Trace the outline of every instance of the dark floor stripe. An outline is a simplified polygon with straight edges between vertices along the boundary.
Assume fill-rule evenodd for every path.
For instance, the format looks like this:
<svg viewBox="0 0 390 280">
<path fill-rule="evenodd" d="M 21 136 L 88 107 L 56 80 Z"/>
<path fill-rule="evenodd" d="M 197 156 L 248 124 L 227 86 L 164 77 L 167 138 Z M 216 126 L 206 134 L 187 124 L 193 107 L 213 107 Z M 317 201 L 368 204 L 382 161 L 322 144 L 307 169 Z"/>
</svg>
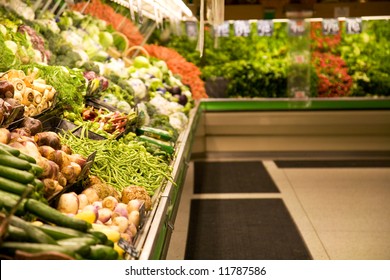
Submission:
<svg viewBox="0 0 390 280">
<path fill-rule="evenodd" d="M 247 161 L 215 162 L 195 161 L 194 168 L 194 193 L 275 193 L 280 192 L 275 184 L 261 161 Z"/>
<path fill-rule="evenodd" d="M 312 258 L 299 232 L 286 207 L 281 199 L 215 200 L 208 199 L 206 200 L 192 200 L 185 258 L 189 260 L 305 260 Z"/>
<path fill-rule="evenodd" d="M 390 167 L 390 160 L 276 160 L 275 163 L 279 168 L 371 168 Z"/>
</svg>

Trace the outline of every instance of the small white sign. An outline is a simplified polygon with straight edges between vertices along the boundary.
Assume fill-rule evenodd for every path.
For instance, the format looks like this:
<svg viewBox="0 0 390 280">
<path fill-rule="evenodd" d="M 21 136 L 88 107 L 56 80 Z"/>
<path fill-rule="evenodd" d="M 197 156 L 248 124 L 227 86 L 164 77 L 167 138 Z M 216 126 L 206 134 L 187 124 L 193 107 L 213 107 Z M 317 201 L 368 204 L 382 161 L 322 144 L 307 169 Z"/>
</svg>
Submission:
<svg viewBox="0 0 390 280">
<path fill-rule="evenodd" d="M 323 19 L 322 24 L 322 30 L 324 35 L 334 35 L 339 33 L 339 21 L 336 19 Z"/>
<path fill-rule="evenodd" d="M 214 31 L 215 37 L 229 37 L 229 31 L 230 25 L 228 21 L 226 21 L 222 24 L 214 27 Z"/>
<path fill-rule="evenodd" d="M 249 21 L 245 20 L 238 20 L 234 21 L 234 32 L 235 36 L 243 36 L 247 37 L 250 33 L 250 26 Z"/>
<path fill-rule="evenodd" d="M 360 18 L 347 18 L 346 21 L 346 33 L 349 34 L 358 34 L 362 32 L 362 19 Z"/>
<path fill-rule="evenodd" d="M 272 36 L 273 30 L 273 21 L 271 20 L 258 20 L 257 25 L 257 29 L 259 37 L 260 36 Z"/>
</svg>

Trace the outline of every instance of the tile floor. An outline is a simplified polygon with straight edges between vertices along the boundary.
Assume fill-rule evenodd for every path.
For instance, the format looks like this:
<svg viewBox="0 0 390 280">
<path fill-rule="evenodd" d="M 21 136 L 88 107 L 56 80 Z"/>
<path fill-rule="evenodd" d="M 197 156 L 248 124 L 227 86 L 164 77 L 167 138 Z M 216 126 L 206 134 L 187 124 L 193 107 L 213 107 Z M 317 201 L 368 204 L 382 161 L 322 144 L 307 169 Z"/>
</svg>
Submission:
<svg viewBox="0 0 390 280">
<path fill-rule="evenodd" d="M 261 159 L 279 189 L 281 193 L 269 194 L 255 194 L 260 198 L 282 198 L 289 210 L 303 237 L 314 259 L 321 260 L 327 259 L 338 260 L 376 260 L 381 259 L 390 260 L 390 168 L 278 168 L 271 159 Z M 191 198 L 218 198 L 225 199 L 250 197 L 254 194 L 193 194 L 194 169 L 193 162 L 191 162 L 186 178 L 173 233 L 167 256 L 168 260 L 180 260 L 184 257 Z M 221 158 L 217 160 L 232 160 L 232 158 Z M 247 160 L 244 158 L 234 158 L 234 160 Z"/>
</svg>

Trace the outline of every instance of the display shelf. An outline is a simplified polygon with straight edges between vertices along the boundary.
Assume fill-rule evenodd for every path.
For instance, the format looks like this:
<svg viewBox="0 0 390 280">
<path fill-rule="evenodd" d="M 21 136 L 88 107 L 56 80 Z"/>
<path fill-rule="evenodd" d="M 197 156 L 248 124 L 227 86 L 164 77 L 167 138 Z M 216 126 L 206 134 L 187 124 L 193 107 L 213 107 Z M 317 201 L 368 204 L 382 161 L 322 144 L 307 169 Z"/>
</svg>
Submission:
<svg viewBox="0 0 390 280">
<path fill-rule="evenodd" d="M 287 114 L 294 111 L 301 112 L 306 115 L 305 110 L 309 114 L 314 114 L 321 111 L 331 111 L 337 114 L 352 114 L 348 119 L 353 119 L 356 115 L 360 117 L 359 112 L 379 110 L 378 115 L 381 111 L 390 109 L 390 98 L 381 98 L 373 99 L 363 98 L 321 99 L 319 98 L 306 100 L 280 99 L 202 99 L 191 112 L 190 116 L 190 120 L 186 130 L 182 132 L 177 142 L 175 159 L 172 165 L 173 170 L 172 173 L 173 183 L 169 182 L 161 189 L 155 202 L 155 207 L 151 212 L 145 224 L 135 245 L 138 254 L 135 259 L 145 260 L 152 259 L 165 259 L 174 225 L 181 194 L 187 171 L 196 134 L 202 115 L 209 113 L 220 113 L 227 112 L 240 118 L 237 122 L 243 121 L 243 126 L 251 125 L 241 118 L 237 113 L 251 114 L 257 112 L 261 115 L 261 112 L 272 111 Z M 221 120 L 221 125 L 228 125 L 230 119 Z M 303 119 L 297 119 L 297 126 Z M 232 123 L 230 123 L 232 128 L 237 127 Z M 252 133 L 256 133 L 255 129 L 251 129 Z M 244 136 L 247 142 L 247 132 Z M 360 122 L 358 117 L 355 122 Z M 277 126 L 272 128 L 274 131 Z M 352 124 L 356 123 L 351 120 Z M 262 131 L 266 128 L 262 127 Z M 286 133 L 286 129 L 282 130 Z M 260 137 L 264 138 L 264 134 Z M 308 111 L 315 111 L 311 113 Z"/>
<path fill-rule="evenodd" d="M 218 98 L 214 99 L 209 99 L 201 101 L 201 108 L 207 111 L 253 111 L 276 110 L 274 111 L 283 110 L 353 110 L 386 109 L 390 109 L 390 98 L 320 98 L 300 99 L 278 98 L 245 98 L 235 99 L 237 98 L 221 99 Z"/>
<path fill-rule="evenodd" d="M 176 143 L 176 152 L 174 161 L 172 165 L 172 182 L 167 182 L 166 186 L 159 193 L 154 204 L 155 206 L 151 212 L 143 228 L 140 233 L 135 245 L 137 255 L 136 259 L 144 260 L 149 259 L 161 259 L 165 258 L 176 215 L 185 178 L 191 154 L 192 145 L 201 113 L 201 108 L 198 102 L 190 114 L 188 126 L 180 135 Z"/>
</svg>

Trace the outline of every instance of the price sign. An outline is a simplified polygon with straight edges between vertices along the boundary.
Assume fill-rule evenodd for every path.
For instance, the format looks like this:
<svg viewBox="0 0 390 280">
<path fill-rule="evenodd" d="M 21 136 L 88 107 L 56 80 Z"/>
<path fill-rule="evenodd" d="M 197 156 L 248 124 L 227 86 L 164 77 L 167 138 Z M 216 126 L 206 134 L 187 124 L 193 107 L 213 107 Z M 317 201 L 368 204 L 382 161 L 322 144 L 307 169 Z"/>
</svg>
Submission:
<svg viewBox="0 0 390 280">
<path fill-rule="evenodd" d="M 362 32 L 362 19 L 360 18 L 347 18 L 346 21 L 346 30 L 347 34 L 358 34 Z"/>
<path fill-rule="evenodd" d="M 305 24 L 304 20 L 289 20 L 288 25 L 288 29 L 290 37 L 291 36 L 299 36 L 304 35 L 305 31 L 306 31 Z"/>
<path fill-rule="evenodd" d="M 214 33 L 216 37 L 229 37 L 229 31 L 230 25 L 228 21 L 225 21 L 223 24 L 215 26 L 214 29 Z"/>
<path fill-rule="evenodd" d="M 339 33 L 339 23 L 337 19 L 323 19 L 322 24 L 322 31 L 324 35 L 334 35 Z"/>
<path fill-rule="evenodd" d="M 234 32 L 235 36 L 243 36 L 247 37 L 249 35 L 250 31 L 250 26 L 249 21 L 243 20 L 237 20 L 235 21 L 234 22 Z"/>
<path fill-rule="evenodd" d="M 120 238 L 117 243 L 120 248 L 121 248 L 127 253 L 131 256 L 134 257 L 138 257 L 138 253 L 133 245 L 128 242 L 125 240 L 121 238 Z"/>
<path fill-rule="evenodd" d="M 273 30 L 273 21 L 271 20 L 258 20 L 257 25 L 257 31 L 259 36 L 272 36 Z"/>
<path fill-rule="evenodd" d="M 187 36 L 190 38 L 196 38 L 198 33 L 197 27 L 197 23 L 193 21 L 188 21 L 185 23 Z"/>
</svg>

